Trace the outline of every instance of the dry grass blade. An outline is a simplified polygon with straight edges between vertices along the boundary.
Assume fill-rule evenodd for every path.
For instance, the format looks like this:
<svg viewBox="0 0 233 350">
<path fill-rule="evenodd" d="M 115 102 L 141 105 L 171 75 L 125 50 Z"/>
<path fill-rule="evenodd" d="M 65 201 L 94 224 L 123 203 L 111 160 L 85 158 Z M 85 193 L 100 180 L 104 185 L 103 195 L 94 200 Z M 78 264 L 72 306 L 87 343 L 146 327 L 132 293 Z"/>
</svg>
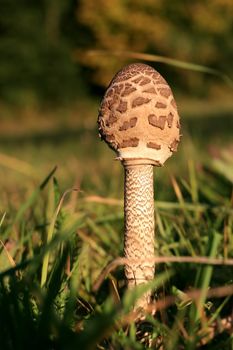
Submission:
<svg viewBox="0 0 233 350">
<path fill-rule="evenodd" d="M 233 214 L 233 208 L 222 205 L 224 206 L 210 206 L 205 204 L 186 202 L 183 200 L 182 202 L 156 201 L 155 202 L 155 207 L 159 209 L 167 210 L 174 209 L 182 209 L 186 211 L 197 212 L 202 212 L 208 209 L 212 211 L 220 210 L 224 210 L 226 212 L 230 214 Z M 95 203 L 104 205 L 115 206 L 123 207 L 124 203 L 123 200 L 118 199 L 114 198 L 108 198 L 99 196 L 91 195 L 92 196 L 87 196 L 83 198 L 84 202 L 91 203 Z M 180 190 L 179 188 L 179 192 L 181 193 Z M 178 185 L 176 181 L 177 187 Z"/>
<path fill-rule="evenodd" d="M 169 295 L 165 297 L 157 300 L 156 302 L 150 303 L 145 311 L 145 313 L 151 314 L 152 311 L 156 309 L 158 311 L 165 309 L 175 304 L 177 300 L 176 296 L 172 295 Z M 212 288 L 209 289 L 207 293 L 207 297 L 210 298 L 220 298 L 228 296 L 233 295 L 233 284 L 229 285 Z M 200 298 L 202 290 L 198 289 L 194 289 L 192 290 L 188 290 L 184 292 L 190 300 L 196 301 Z M 125 321 L 127 320 L 127 323 L 133 321 L 137 315 L 137 312 L 134 311 L 126 316 Z M 228 319 L 227 326 L 229 329 L 229 321 Z"/>
<path fill-rule="evenodd" d="M 93 289 L 95 291 L 97 291 L 103 282 L 106 276 L 116 268 L 119 266 L 125 265 L 131 263 L 149 263 L 153 262 L 157 264 L 166 263 L 193 263 L 197 264 L 218 265 L 228 265 L 233 266 L 233 259 L 227 259 L 211 258 L 203 256 L 198 256 L 194 257 L 188 256 L 181 256 L 177 257 L 173 256 L 174 257 L 168 256 L 164 256 L 160 257 L 154 257 L 153 259 L 141 260 L 136 260 L 128 259 L 121 257 L 119 257 L 114 260 L 103 269 L 99 276 L 94 284 Z"/>
<path fill-rule="evenodd" d="M 114 198 L 105 198 L 100 196 L 96 196 L 92 195 L 94 196 L 88 196 L 83 199 L 87 202 L 91 202 L 103 204 L 112 205 L 123 206 L 123 200 L 119 200 Z"/>
<path fill-rule="evenodd" d="M 16 266 L 16 264 L 14 260 L 10 254 L 4 243 L 3 244 L 2 240 L 0 240 L 0 244 L 1 244 L 6 255 L 9 261 L 11 266 L 14 267 Z"/>
<path fill-rule="evenodd" d="M 38 174 L 32 166 L 26 162 L 18 159 L 14 157 L 6 155 L 7 154 L 0 153 L 0 165 L 6 167 L 23 174 L 31 177 L 38 178 Z"/>
<path fill-rule="evenodd" d="M 0 244 L 1 244 L 6 255 L 9 261 L 11 266 L 14 267 L 16 266 L 16 264 L 14 260 L 10 254 L 7 247 L 0 238 Z M 4 221 L 6 215 L 6 211 L 2 216 L 1 220 L 0 221 L 0 229 Z"/>
</svg>

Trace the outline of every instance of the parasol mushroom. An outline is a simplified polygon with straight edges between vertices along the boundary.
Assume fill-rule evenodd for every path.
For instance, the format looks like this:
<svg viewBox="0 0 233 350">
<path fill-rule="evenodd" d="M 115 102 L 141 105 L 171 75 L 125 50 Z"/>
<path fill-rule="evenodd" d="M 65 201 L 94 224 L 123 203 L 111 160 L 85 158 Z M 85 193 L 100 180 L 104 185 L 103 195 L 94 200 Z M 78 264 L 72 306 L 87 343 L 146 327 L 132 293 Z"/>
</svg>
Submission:
<svg viewBox="0 0 233 350">
<path fill-rule="evenodd" d="M 150 66 L 140 63 L 135 63 L 127 66 L 117 73 L 109 85 L 101 103 L 98 119 L 99 134 L 117 154 L 118 158 L 123 164 L 125 171 L 124 198 L 125 229 L 124 240 L 124 252 L 128 262 L 124 269 L 129 288 L 149 281 L 154 278 L 155 266 L 153 260 L 155 253 L 154 248 L 155 244 L 154 235 L 154 201 L 153 178 L 153 166 L 162 166 L 177 148 L 180 138 L 180 124 L 176 104 L 170 87 L 160 74 Z M 138 300 L 136 308 L 146 309 L 151 299 L 151 292 L 147 292 Z"/>
</svg>

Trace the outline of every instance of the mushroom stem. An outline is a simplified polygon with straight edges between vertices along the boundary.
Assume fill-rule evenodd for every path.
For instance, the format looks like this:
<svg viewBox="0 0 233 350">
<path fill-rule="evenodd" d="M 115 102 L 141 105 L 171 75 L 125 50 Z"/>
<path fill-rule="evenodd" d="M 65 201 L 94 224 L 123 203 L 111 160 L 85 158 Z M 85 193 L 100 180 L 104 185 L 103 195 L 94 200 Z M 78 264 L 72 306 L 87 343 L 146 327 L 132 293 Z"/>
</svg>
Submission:
<svg viewBox="0 0 233 350">
<path fill-rule="evenodd" d="M 128 263 L 125 268 L 125 274 L 127 279 L 128 287 L 132 288 L 137 285 L 148 282 L 154 278 L 155 263 L 151 262 L 146 262 L 150 260 L 150 258 L 154 258 L 154 201 L 153 178 L 153 165 L 149 164 L 139 164 L 138 159 L 136 162 L 130 161 L 124 162 L 125 174 L 124 199 L 125 225 L 125 233 L 124 250 L 126 258 L 133 261 L 132 263 Z M 138 301 L 135 307 L 145 309 L 150 302 L 151 296 L 151 292 L 149 291 L 142 296 Z M 137 259 L 141 261 L 145 259 L 144 263 L 134 263 Z"/>
</svg>

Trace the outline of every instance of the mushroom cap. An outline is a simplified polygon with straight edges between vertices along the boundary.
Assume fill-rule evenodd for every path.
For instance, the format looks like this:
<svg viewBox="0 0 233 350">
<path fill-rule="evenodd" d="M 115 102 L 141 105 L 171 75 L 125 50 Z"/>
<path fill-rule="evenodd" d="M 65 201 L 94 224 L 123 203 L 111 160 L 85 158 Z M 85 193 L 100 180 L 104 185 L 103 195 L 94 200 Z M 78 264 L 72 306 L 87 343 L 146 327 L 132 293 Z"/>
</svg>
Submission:
<svg viewBox="0 0 233 350">
<path fill-rule="evenodd" d="M 145 64 L 139 63 L 135 63 L 125 67 L 116 74 L 108 87 L 101 103 L 98 119 L 98 124 L 100 137 L 117 153 L 119 159 L 128 162 L 132 161 L 160 166 L 176 151 L 180 138 L 180 128 L 179 117 L 176 104 L 171 89 L 163 77 L 153 68 Z"/>
</svg>

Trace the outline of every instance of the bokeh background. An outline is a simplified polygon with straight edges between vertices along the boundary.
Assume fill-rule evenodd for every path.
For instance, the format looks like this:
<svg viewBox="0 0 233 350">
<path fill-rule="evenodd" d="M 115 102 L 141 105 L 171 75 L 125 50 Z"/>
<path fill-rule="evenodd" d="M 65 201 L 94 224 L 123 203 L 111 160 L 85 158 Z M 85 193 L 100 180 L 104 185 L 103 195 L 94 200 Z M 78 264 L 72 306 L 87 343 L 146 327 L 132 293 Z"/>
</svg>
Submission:
<svg viewBox="0 0 233 350">
<path fill-rule="evenodd" d="M 84 193 L 118 197 L 122 196 L 122 169 L 119 163 L 114 161 L 114 155 L 98 137 L 96 121 L 100 101 L 106 87 L 113 76 L 123 65 L 132 62 L 142 61 L 150 64 L 164 76 L 174 91 L 182 122 L 183 138 L 177 154 L 155 173 L 159 184 L 158 197 L 163 200 L 171 196 L 168 184 L 172 173 L 185 179 L 193 165 L 200 173 L 203 166 L 212 167 L 229 180 L 233 182 L 233 144 L 232 139 L 233 117 L 233 90 L 230 81 L 224 77 L 233 78 L 233 16 L 233 2 L 229 0 L 198 0 L 194 1 L 176 0 L 37 0 L 1 0 L 0 21 L 0 180 L 1 196 L 0 210 L 17 206 L 54 166 L 58 166 L 56 176 L 63 191 L 74 186 L 81 188 Z M 182 62 L 198 64 L 219 71 L 218 75 L 187 69 Z M 166 64 L 157 55 L 179 60 L 179 66 Z"/>
</svg>

